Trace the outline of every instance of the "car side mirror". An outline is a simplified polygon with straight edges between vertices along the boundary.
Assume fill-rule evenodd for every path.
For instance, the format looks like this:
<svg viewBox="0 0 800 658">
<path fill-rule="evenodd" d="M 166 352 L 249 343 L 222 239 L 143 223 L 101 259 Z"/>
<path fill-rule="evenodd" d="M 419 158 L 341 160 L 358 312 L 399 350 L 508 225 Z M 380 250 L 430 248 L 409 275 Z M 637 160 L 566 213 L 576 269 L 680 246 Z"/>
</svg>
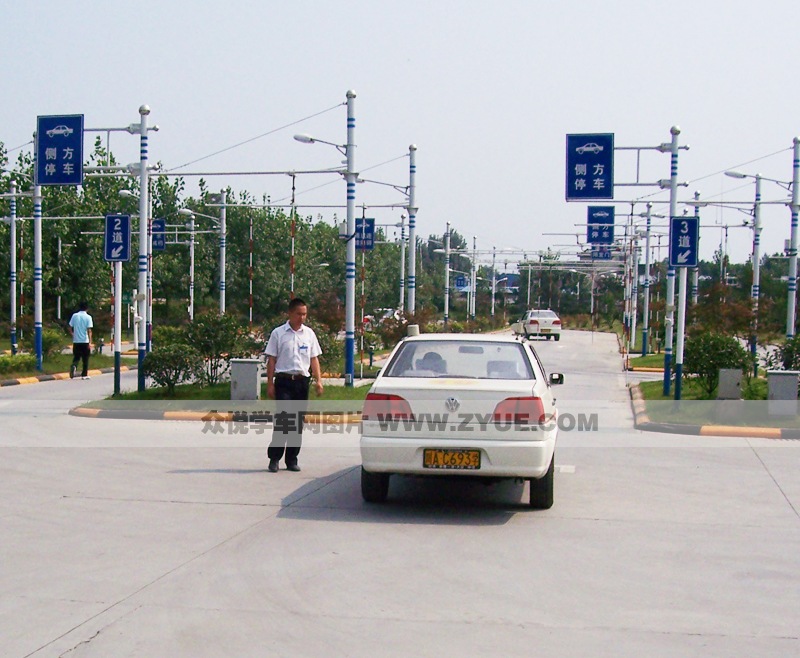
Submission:
<svg viewBox="0 0 800 658">
<path fill-rule="evenodd" d="M 561 373 L 550 373 L 550 385 L 560 385 L 564 383 L 564 375 Z"/>
</svg>

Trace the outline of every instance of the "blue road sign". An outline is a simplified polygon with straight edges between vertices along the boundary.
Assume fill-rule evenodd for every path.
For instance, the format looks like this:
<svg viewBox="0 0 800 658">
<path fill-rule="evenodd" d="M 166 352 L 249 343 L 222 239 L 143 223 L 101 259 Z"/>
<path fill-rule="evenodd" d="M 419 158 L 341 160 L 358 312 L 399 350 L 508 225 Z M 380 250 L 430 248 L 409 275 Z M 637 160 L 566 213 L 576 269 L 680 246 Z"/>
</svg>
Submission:
<svg viewBox="0 0 800 658">
<path fill-rule="evenodd" d="M 595 246 L 591 251 L 591 256 L 593 260 L 611 260 L 611 251 L 609 247 L 601 246 Z"/>
<path fill-rule="evenodd" d="M 669 266 L 674 267 L 697 267 L 698 263 L 699 239 L 699 217 L 671 217 L 670 222 L 670 249 Z"/>
<path fill-rule="evenodd" d="M 153 251 L 164 251 L 166 248 L 165 219 L 153 219 L 151 223 L 152 243 Z"/>
<path fill-rule="evenodd" d="M 590 244 L 607 245 L 613 244 L 614 238 L 614 230 L 615 210 L 614 206 L 588 206 L 587 217 L 587 240 Z"/>
<path fill-rule="evenodd" d="M 37 125 L 35 155 L 36 162 L 35 173 L 35 183 L 42 186 L 69 185 L 81 185 L 83 181 L 83 115 L 66 115 L 62 116 L 37 116 Z"/>
<path fill-rule="evenodd" d="M 368 250 L 372 250 L 374 247 L 375 218 L 355 218 L 356 249 L 361 251 Z"/>
<path fill-rule="evenodd" d="M 467 286 L 466 277 L 462 275 L 458 275 L 455 279 L 455 287 L 460 291 L 466 290 Z"/>
<path fill-rule="evenodd" d="M 130 215 L 114 214 L 116 215 L 107 215 L 105 219 L 105 235 L 104 250 L 105 260 L 109 262 L 126 262 L 130 260 L 131 244 Z"/>
<path fill-rule="evenodd" d="M 614 154 L 614 133 L 602 134 L 579 134 L 567 135 L 566 158 L 566 201 L 613 199 L 614 178 L 613 174 Z"/>
</svg>

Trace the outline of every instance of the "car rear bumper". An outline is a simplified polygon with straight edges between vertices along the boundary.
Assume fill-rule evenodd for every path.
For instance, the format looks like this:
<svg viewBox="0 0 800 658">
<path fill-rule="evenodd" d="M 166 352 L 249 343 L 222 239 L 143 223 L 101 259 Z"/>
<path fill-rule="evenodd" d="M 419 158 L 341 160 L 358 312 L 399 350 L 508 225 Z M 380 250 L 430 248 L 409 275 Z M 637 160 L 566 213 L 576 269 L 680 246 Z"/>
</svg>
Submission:
<svg viewBox="0 0 800 658">
<path fill-rule="evenodd" d="M 531 441 L 461 441 L 429 439 L 403 439 L 362 436 L 360 446 L 363 468 L 370 472 L 376 472 L 441 476 L 501 477 L 542 478 L 547 471 L 555 448 L 556 431 L 547 434 L 545 440 Z M 475 449 L 481 452 L 480 469 L 436 469 L 423 467 L 423 453 L 426 448 L 463 449 Z"/>
</svg>

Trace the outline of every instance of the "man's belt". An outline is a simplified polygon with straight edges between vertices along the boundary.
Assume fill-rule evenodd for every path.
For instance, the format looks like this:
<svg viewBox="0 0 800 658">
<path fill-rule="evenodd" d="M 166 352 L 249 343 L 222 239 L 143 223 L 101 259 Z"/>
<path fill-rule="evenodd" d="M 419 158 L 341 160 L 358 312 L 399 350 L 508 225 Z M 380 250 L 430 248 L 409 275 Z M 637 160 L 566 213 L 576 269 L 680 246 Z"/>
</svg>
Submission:
<svg viewBox="0 0 800 658">
<path fill-rule="evenodd" d="M 290 380 L 292 381 L 305 380 L 309 379 L 309 377 L 301 374 L 281 373 L 276 373 L 274 378 Z"/>
</svg>

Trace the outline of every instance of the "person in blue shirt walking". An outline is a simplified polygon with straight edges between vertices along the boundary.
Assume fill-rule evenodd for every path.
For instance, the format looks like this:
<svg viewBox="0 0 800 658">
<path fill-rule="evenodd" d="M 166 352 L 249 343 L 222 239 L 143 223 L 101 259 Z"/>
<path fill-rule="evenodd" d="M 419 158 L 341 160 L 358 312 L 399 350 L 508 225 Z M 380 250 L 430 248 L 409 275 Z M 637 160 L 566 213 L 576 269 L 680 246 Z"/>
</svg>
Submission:
<svg viewBox="0 0 800 658">
<path fill-rule="evenodd" d="M 69 322 L 70 331 L 73 338 L 73 361 L 70 367 L 70 378 L 74 378 L 78 364 L 82 359 L 82 370 L 81 375 L 82 379 L 91 379 L 88 375 L 88 368 L 90 353 L 90 347 L 92 340 L 92 333 L 93 321 L 91 315 L 87 313 L 88 305 L 85 301 L 80 303 L 79 307 L 79 311 L 73 314 Z"/>
</svg>

